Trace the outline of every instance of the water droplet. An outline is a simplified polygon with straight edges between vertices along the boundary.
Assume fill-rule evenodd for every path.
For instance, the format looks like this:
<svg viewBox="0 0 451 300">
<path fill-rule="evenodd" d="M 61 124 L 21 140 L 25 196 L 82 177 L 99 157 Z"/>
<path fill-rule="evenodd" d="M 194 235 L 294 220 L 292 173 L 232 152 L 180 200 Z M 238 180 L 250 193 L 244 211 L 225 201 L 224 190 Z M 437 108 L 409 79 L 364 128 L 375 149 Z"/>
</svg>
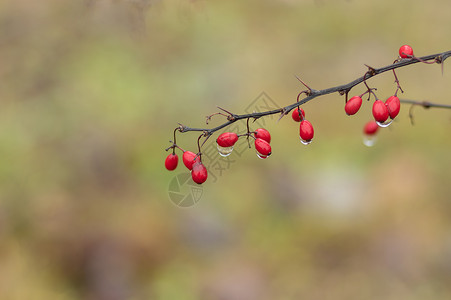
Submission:
<svg viewBox="0 0 451 300">
<path fill-rule="evenodd" d="M 387 121 L 383 123 L 376 121 L 377 125 L 380 127 L 384 128 L 390 126 L 393 121 L 393 119 L 391 119 L 388 123 Z"/>
<path fill-rule="evenodd" d="M 313 141 L 311 140 L 305 140 L 301 138 L 300 139 L 301 143 L 304 145 L 308 145 Z"/>
<path fill-rule="evenodd" d="M 375 145 L 373 144 L 375 144 L 377 140 L 377 136 L 375 135 L 364 135 L 363 138 L 363 144 L 368 147 L 371 147 Z"/>
<path fill-rule="evenodd" d="M 257 157 L 259 157 L 261 159 L 265 159 L 269 156 L 266 155 L 263 155 L 257 151 L 256 150 Z"/>
<path fill-rule="evenodd" d="M 232 152 L 233 150 L 233 146 L 229 147 L 222 147 L 217 144 L 217 148 L 220 155 L 224 157 L 225 157 L 229 156 Z"/>
</svg>

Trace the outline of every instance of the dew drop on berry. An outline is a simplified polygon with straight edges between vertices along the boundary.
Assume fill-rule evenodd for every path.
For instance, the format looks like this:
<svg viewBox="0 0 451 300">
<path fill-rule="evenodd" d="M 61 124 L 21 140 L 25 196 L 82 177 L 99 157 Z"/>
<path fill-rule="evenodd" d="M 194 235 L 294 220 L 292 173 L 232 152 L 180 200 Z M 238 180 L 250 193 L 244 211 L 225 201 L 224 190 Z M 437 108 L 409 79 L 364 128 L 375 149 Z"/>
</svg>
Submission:
<svg viewBox="0 0 451 300">
<path fill-rule="evenodd" d="M 234 147 L 233 146 L 229 147 L 224 147 L 220 146 L 217 142 L 217 146 L 218 152 L 222 157 L 226 157 L 230 155 L 232 152 Z"/>
<path fill-rule="evenodd" d="M 383 123 L 382 123 L 378 121 L 376 121 L 376 122 L 378 126 L 383 128 L 387 127 L 391 125 L 393 121 L 393 119 L 391 120 L 387 122 L 387 121 Z"/>
<path fill-rule="evenodd" d="M 261 159 L 265 159 L 269 156 L 268 155 L 264 155 L 260 153 L 257 151 L 256 150 L 257 157 Z"/>
<path fill-rule="evenodd" d="M 311 140 L 305 140 L 300 137 L 300 140 L 303 145 L 308 145 L 312 142 L 312 138 Z"/>
<path fill-rule="evenodd" d="M 377 136 L 373 134 L 369 135 L 370 134 L 364 134 L 363 139 L 363 144 L 368 147 L 370 147 L 374 146 L 377 140 Z"/>
</svg>

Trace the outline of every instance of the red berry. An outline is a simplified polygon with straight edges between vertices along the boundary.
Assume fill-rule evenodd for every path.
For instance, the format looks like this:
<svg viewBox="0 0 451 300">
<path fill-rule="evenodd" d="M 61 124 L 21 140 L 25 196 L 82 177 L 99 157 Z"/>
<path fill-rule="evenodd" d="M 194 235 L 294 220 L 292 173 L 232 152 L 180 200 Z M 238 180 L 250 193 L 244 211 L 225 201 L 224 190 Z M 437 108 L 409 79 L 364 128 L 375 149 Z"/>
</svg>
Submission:
<svg viewBox="0 0 451 300">
<path fill-rule="evenodd" d="M 265 158 L 271 154 L 271 147 L 269 143 L 267 141 L 260 138 L 256 138 L 255 141 L 255 148 L 259 157 L 264 159 Z"/>
<path fill-rule="evenodd" d="M 400 101 L 398 97 L 396 96 L 390 96 L 385 102 L 385 104 L 388 110 L 390 118 L 393 119 L 399 114 L 400 108 Z"/>
<path fill-rule="evenodd" d="M 176 154 L 172 153 L 168 155 L 165 161 L 165 165 L 166 169 L 170 171 L 175 170 L 178 164 L 178 156 Z"/>
<path fill-rule="evenodd" d="M 298 108 L 293 109 L 292 114 L 292 119 L 297 122 L 300 122 L 302 118 L 303 120 L 305 117 L 305 113 L 303 109 L 298 107 Z"/>
<path fill-rule="evenodd" d="M 348 116 L 349 115 L 353 115 L 357 113 L 360 108 L 362 104 L 362 98 L 358 96 L 355 96 L 350 99 L 349 99 L 345 105 L 345 110 Z"/>
<path fill-rule="evenodd" d="M 197 155 L 196 154 L 190 151 L 185 151 L 182 156 L 184 165 L 190 170 L 192 170 L 193 166 L 194 163 L 199 162 L 200 162 L 200 158 L 195 156 Z"/>
<path fill-rule="evenodd" d="M 271 138 L 270 132 L 263 128 L 259 128 L 258 130 L 257 128 L 255 135 L 254 133 L 255 138 L 259 138 L 264 140 L 270 144 Z"/>
<path fill-rule="evenodd" d="M 237 134 L 235 133 L 229 132 L 225 132 L 218 136 L 217 141 L 217 142 L 219 146 L 227 148 L 227 147 L 231 147 L 237 142 L 238 138 Z"/>
<path fill-rule="evenodd" d="M 372 113 L 376 121 L 380 123 L 383 123 L 388 119 L 389 115 L 388 109 L 383 101 L 379 100 L 376 100 L 373 105 L 372 109 Z"/>
<path fill-rule="evenodd" d="M 201 184 L 205 182 L 207 179 L 208 175 L 206 167 L 202 164 L 203 163 L 199 161 L 194 164 L 193 165 L 191 174 L 193 181 L 197 183 L 197 184 Z"/>
<path fill-rule="evenodd" d="M 408 45 L 404 45 L 399 48 L 399 56 L 402 58 L 409 58 L 413 56 L 413 50 L 411 46 Z"/>
<path fill-rule="evenodd" d="M 313 139 L 314 133 L 313 127 L 311 123 L 307 120 L 303 120 L 300 124 L 300 135 L 301 139 L 307 142 L 309 142 Z"/>
<path fill-rule="evenodd" d="M 375 121 L 368 121 L 364 127 L 364 134 L 369 135 L 373 135 L 378 131 L 379 127 Z"/>
</svg>

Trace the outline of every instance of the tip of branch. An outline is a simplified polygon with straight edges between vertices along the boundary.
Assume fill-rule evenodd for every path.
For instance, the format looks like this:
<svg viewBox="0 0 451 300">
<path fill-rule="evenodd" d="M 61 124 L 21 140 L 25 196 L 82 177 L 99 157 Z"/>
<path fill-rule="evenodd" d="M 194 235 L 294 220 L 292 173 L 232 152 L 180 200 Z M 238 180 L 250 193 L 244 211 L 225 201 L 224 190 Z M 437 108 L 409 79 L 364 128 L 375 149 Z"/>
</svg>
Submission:
<svg viewBox="0 0 451 300">
<path fill-rule="evenodd" d="M 185 126 L 180 123 L 178 123 L 179 125 L 177 129 L 178 130 L 182 133 L 185 131 L 186 126 Z"/>
</svg>

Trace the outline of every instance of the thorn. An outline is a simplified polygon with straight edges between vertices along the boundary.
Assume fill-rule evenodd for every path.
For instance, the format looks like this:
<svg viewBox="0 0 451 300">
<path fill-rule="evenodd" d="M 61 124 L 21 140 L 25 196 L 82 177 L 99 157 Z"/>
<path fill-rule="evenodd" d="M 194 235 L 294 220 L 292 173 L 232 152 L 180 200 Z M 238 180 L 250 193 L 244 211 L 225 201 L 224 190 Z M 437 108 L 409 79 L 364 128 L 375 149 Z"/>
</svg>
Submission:
<svg viewBox="0 0 451 300">
<path fill-rule="evenodd" d="M 232 113 L 218 106 L 217 107 L 217 108 L 225 112 L 230 115 L 234 115 Z"/>
<path fill-rule="evenodd" d="M 276 121 L 279 122 L 285 115 L 289 114 L 288 113 L 284 107 L 281 111 L 281 114 L 278 120 Z"/>
<path fill-rule="evenodd" d="M 296 75 L 295 76 L 298 80 L 299 81 L 310 91 L 311 94 L 312 89 L 303 81 Z"/>
<path fill-rule="evenodd" d="M 375 68 L 372 67 L 366 64 L 364 64 L 368 69 L 368 73 L 372 76 L 376 75 Z"/>
</svg>

